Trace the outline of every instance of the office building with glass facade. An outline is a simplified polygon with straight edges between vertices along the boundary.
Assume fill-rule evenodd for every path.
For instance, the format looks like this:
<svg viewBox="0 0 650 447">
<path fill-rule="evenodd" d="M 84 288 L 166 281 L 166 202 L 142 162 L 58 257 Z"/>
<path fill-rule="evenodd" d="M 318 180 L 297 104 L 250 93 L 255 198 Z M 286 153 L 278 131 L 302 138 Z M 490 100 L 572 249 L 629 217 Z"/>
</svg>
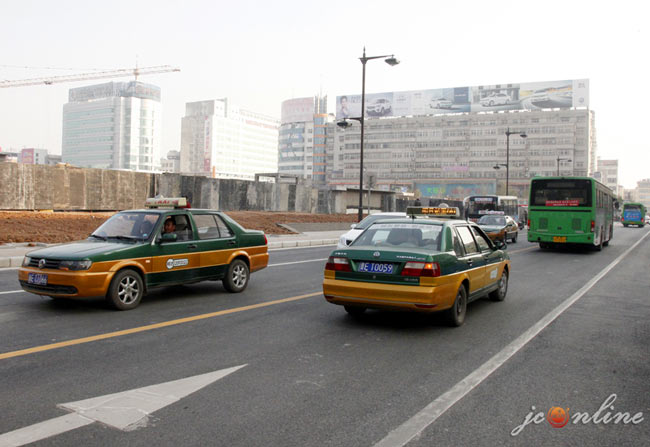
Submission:
<svg viewBox="0 0 650 447">
<path fill-rule="evenodd" d="M 103 84 L 70 89 L 68 102 L 63 107 L 62 161 L 76 166 L 109 169 L 124 169 L 142 171 L 155 171 L 159 169 L 162 122 L 160 87 L 136 81 L 131 82 L 111 82 Z"/>
<path fill-rule="evenodd" d="M 314 185 L 325 185 L 327 165 L 326 154 L 326 144 L 328 124 L 333 119 L 327 115 L 327 96 L 316 96 L 312 98 L 299 98 L 287 100 L 282 103 L 282 108 L 278 147 L 278 173 L 294 175 L 306 179 L 312 179 Z"/>
</svg>

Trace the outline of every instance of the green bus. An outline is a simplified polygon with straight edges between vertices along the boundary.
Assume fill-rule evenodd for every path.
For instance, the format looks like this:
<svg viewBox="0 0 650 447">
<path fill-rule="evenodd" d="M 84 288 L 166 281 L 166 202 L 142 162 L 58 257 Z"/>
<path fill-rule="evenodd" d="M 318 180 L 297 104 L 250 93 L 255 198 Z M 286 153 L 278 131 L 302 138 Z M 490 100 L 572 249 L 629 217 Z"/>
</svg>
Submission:
<svg viewBox="0 0 650 447">
<path fill-rule="evenodd" d="M 592 245 L 599 250 L 608 245 L 613 235 L 614 207 L 616 200 L 612 191 L 601 183 L 591 177 L 539 177 L 531 179 L 527 238 L 529 242 L 538 242 L 542 249 L 569 243 Z"/>
<path fill-rule="evenodd" d="M 646 213 L 646 209 L 644 205 L 640 203 L 624 203 L 621 221 L 626 228 L 629 225 L 635 225 L 643 227 L 645 223 L 644 221 Z"/>
</svg>

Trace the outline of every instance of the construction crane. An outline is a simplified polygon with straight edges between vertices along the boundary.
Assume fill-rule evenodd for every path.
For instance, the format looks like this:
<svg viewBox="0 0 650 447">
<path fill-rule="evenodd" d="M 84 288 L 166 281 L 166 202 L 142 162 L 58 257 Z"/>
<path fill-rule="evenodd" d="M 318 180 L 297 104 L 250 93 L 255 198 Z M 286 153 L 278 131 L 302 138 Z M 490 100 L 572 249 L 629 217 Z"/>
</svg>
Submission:
<svg viewBox="0 0 650 447">
<path fill-rule="evenodd" d="M 0 88 L 19 87 L 37 85 L 51 85 L 57 83 L 73 82 L 106 78 L 113 78 L 129 76 L 135 76 L 135 80 L 141 75 L 145 75 L 170 72 L 179 72 L 180 68 L 165 65 L 163 66 L 156 66 L 150 67 L 121 69 L 78 74 L 49 77 L 27 79 L 23 80 L 10 80 L 0 81 Z"/>
</svg>

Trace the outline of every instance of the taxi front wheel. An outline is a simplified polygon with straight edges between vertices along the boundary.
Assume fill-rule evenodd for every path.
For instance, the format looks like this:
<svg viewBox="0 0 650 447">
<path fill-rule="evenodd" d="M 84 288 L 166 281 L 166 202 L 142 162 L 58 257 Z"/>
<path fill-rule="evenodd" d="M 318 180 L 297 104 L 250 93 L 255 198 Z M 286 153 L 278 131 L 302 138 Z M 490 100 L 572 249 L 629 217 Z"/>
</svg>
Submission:
<svg viewBox="0 0 650 447">
<path fill-rule="evenodd" d="M 464 286 L 460 285 L 456 298 L 452 307 L 446 311 L 446 319 L 450 326 L 456 327 L 461 326 L 464 322 L 465 317 L 466 313 L 467 303 L 467 292 Z"/>
<path fill-rule="evenodd" d="M 247 287 L 249 276 L 249 270 L 247 265 L 242 259 L 235 259 L 229 266 L 225 277 L 222 282 L 225 289 L 230 292 L 235 293 L 242 292 Z"/>
<path fill-rule="evenodd" d="M 119 310 L 129 310 L 138 306 L 144 293 L 144 287 L 142 279 L 138 273 L 133 270 L 122 270 L 115 274 L 110 284 L 106 298 L 107 302 L 115 308 Z"/>
</svg>

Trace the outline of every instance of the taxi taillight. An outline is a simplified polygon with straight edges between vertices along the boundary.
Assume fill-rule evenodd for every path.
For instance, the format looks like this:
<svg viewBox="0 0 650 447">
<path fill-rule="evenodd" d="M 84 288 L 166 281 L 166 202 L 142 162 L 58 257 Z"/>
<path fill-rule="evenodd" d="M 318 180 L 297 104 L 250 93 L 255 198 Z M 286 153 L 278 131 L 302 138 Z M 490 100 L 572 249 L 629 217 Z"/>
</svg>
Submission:
<svg viewBox="0 0 650 447">
<path fill-rule="evenodd" d="M 440 265 L 436 262 L 431 262 L 427 263 L 423 262 L 407 262 L 402 270 L 401 276 L 433 277 L 437 277 L 440 276 Z"/>
<path fill-rule="evenodd" d="M 328 270 L 350 272 L 351 270 L 350 264 L 347 258 L 330 256 L 326 264 L 325 270 Z"/>
<path fill-rule="evenodd" d="M 268 245 L 268 240 L 266 234 L 264 234 L 264 241 L 265 239 L 264 245 Z"/>
</svg>

